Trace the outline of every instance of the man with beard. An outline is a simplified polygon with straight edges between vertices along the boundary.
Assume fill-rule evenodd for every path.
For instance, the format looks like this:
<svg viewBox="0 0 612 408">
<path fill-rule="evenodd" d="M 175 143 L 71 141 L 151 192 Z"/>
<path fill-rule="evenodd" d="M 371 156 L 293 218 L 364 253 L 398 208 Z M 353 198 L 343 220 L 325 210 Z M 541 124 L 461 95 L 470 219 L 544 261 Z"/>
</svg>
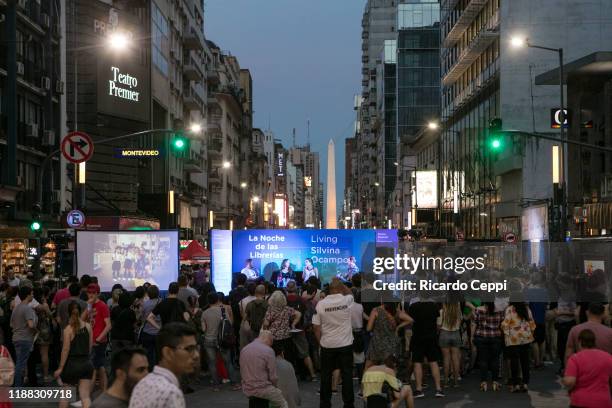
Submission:
<svg viewBox="0 0 612 408">
<path fill-rule="evenodd" d="M 128 408 L 129 401 L 132 391 L 138 382 L 148 374 L 148 362 L 145 349 L 135 347 L 128 347 L 119 351 L 113 355 L 111 363 L 111 369 L 115 379 L 111 386 L 96 399 L 91 406 L 91 408 Z"/>
</svg>

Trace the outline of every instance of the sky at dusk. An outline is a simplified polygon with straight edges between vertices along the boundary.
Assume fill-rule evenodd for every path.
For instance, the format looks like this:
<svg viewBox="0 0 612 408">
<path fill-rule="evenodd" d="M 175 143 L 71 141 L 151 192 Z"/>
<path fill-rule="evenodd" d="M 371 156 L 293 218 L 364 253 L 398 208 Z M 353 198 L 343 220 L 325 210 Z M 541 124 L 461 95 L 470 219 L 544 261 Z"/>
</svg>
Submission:
<svg viewBox="0 0 612 408">
<path fill-rule="evenodd" d="M 270 128 L 287 148 L 292 145 L 292 129 L 296 127 L 297 145 L 306 144 L 307 122 L 310 118 L 310 138 L 312 150 L 320 152 L 322 181 L 326 183 L 327 143 L 332 137 L 336 145 L 336 179 L 338 212 L 341 210 L 344 185 L 344 138 L 352 136 L 355 117 L 353 106 L 354 95 L 361 92 L 361 21 L 365 0 L 205 0 L 205 32 L 208 39 L 213 41 L 222 49 L 237 57 L 242 68 L 249 69 L 253 78 L 254 126 L 263 129 Z"/>
</svg>

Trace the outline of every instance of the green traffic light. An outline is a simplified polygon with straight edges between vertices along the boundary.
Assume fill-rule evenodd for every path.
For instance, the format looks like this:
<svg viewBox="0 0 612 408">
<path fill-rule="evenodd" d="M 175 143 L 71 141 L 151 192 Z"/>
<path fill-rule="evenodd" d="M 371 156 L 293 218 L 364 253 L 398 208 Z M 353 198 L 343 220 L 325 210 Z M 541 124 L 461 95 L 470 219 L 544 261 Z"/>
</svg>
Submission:
<svg viewBox="0 0 612 408">
<path fill-rule="evenodd" d="M 182 150 L 185 146 L 185 141 L 182 139 L 176 139 L 174 142 L 174 147 L 177 149 Z"/>
<path fill-rule="evenodd" d="M 492 139 L 491 147 L 496 150 L 500 148 L 501 148 L 501 141 L 498 139 L 494 139 L 493 141 Z"/>
<path fill-rule="evenodd" d="M 30 226 L 31 231 L 36 232 L 40 231 L 42 227 L 41 223 L 37 221 L 33 221 Z"/>
</svg>

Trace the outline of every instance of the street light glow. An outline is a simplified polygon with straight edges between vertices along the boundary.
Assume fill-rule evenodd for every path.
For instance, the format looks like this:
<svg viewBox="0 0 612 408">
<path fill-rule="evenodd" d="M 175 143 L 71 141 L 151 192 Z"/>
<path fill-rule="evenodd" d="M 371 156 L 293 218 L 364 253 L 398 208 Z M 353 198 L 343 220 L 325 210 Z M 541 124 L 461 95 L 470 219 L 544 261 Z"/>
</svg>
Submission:
<svg viewBox="0 0 612 408">
<path fill-rule="evenodd" d="M 374 185 L 378 187 L 380 185 L 379 182 L 375 182 Z"/>
<path fill-rule="evenodd" d="M 111 49 L 119 51 L 122 51 L 128 48 L 130 42 L 128 36 L 124 33 L 119 32 L 115 32 L 110 34 L 108 38 L 108 44 Z"/>
<path fill-rule="evenodd" d="M 400 164 L 398 162 L 394 162 L 394 166 L 398 166 Z"/>
<path fill-rule="evenodd" d="M 260 199 L 259 198 L 258 196 L 254 196 L 252 199 L 252 200 L 254 203 L 258 203 Z"/>
<path fill-rule="evenodd" d="M 247 183 L 245 182 L 241 182 L 240 185 L 240 187 L 244 189 L 245 188 L 247 187 Z"/>
<path fill-rule="evenodd" d="M 436 122 L 429 122 L 428 125 L 427 125 L 430 130 L 437 130 L 439 128 L 439 124 Z"/>
<path fill-rule="evenodd" d="M 224 161 L 222 165 L 223 168 L 226 169 L 227 169 L 231 167 L 231 163 L 228 161 Z"/>
<path fill-rule="evenodd" d="M 513 37 L 511 40 L 511 45 L 516 48 L 520 48 L 525 46 L 526 45 L 526 41 L 524 38 L 518 37 Z"/>
<path fill-rule="evenodd" d="M 202 127 L 201 124 L 197 123 L 193 123 L 190 127 L 191 132 L 196 133 L 200 133 L 202 131 Z"/>
</svg>

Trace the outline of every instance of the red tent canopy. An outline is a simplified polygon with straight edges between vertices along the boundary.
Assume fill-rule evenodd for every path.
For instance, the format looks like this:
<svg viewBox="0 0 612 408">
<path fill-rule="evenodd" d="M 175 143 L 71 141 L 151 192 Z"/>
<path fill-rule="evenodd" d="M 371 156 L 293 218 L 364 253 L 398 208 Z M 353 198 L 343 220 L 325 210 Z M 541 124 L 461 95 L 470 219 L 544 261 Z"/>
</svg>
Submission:
<svg viewBox="0 0 612 408">
<path fill-rule="evenodd" d="M 210 252 L 203 247 L 197 240 L 192 240 L 190 244 L 186 248 L 181 251 L 180 256 L 180 261 L 197 261 L 210 260 Z"/>
</svg>

